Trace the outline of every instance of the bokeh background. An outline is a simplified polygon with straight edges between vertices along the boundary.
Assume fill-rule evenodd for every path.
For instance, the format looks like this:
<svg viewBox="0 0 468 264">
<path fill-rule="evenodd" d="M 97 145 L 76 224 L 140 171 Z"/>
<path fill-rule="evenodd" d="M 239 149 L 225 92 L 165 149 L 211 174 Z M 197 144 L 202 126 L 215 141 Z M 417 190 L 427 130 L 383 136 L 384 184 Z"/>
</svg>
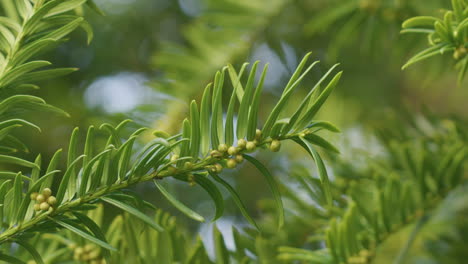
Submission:
<svg viewBox="0 0 468 264">
<path fill-rule="evenodd" d="M 34 115 L 34 121 L 44 128 L 42 133 L 24 135 L 32 153 L 41 153 L 47 161 L 58 148 L 66 148 L 72 129 L 77 126 L 84 128 L 90 125 L 98 126 L 105 122 L 115 124 L 127 118 L 134 120 L 134 127 L 144 126 L 172 133 L 179 131 L 182 120 L 187 114 L 189 100 L 200 98 L 204 87 L 213 79 L 215 72 L 228 63 L 239 67 L 244 62 L 259 61 L 270 64 L 260 116 L 266 117 L 301 58 L 311 50 L 313 59 L 321 61 L 294 95 L 297 103 L 328 68 L 338 62 L 344 73 L 341 83 L 319 113 L 319 119 L 331 121 L 343 131 L 339 135 L 325 135 L 341 149 L 340 157 L 329 157 L 326 161 L 333 177 L 334 162 L 338 159 L 353 164 L 365 164 L 365 158 L 374 158 L 384 154 L 376 138 L 376 126 L 390 124 L 387 119 L 406 120 L 408 113 L 430 113 L 444 118 L 454 116 L 467 121 L 468 81 L 457 86 L 456 75 L 449 55 L 431 59 L 402 71 L 401 67 L 409 57 L 425 45 L 426 38 L 399 34 L 401 23 L 404 19 L 418 14 L 439 15 L 450 5 L 450 1 L 432 0 L 394 1 L 294 0 L 95 0 L 96 4 L 104 11 L 105 17 L 87 9 L 82 10 L 95 31 L 93 42 L 87 46 L 85 33 L 78 31 L 74 33 L 71 40 L 46 56 L 60 66 L 81 68 L 77 73 L 43 84 L 36 94 L 71 114 L 71 118 L 49 115 Z M 241 166 L 227 178 L 233 183 L 252 214 L 265 226 L 274 221 L 274 210 L 271 205 L 271 195 L 264 179 L 251 166 Z M 313 162 L 302 150 L 286 144 L 281 155 L 260 154 L 259 158 L 286 184 L 294 184 L 290 173 L 297 162 L 315 172 Z M 185 217 L 172 208 L 151 183 L 134 187 L 142 197 L 178 217 L 178 222 L 190 232 L 200 232 L 209 245 L 211 224 L 199 224 Z M 214 208 L 207 195 L 201 190 L 167 180 L 166 185 L 179 199 L 204 216 L 211 217 Z M 441 223 L 455 219 L 466 228 L 468 206 L 462 192 L 454 198 L 458 206 L 443 206 L 442 219 L 430 226 L 444 233 L 448 227 Z M 227 212 L 217 224 L 229 240 L 230 225 L 247 226 L 231 199 L 226 194 Z M 302 229 L 290 222 L 289 231 L 275 236 L 293 247 L 305 235 L 294 231 Z M 389 242 L 382 254 L 391 256 L 408 234 L 404 231 Z M 428 258 L 423 235 L 420 242 L 412 250 L 413 255 L 420 260 Z"/>
</svg>

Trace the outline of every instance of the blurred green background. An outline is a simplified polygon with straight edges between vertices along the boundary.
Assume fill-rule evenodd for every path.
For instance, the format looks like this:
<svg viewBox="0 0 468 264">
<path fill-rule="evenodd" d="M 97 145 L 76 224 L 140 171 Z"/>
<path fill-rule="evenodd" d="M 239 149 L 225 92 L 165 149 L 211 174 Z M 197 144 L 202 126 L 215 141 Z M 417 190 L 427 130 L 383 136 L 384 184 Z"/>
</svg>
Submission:
<svg viewBox="0 0 468 264">
<path fill-rule="evenodd" d="M 57 148 L 66 148 L 71 131 L 76 125 L 83 128 L 107 122 L 114 124 L 128 118 L 135 120 L 135 126 L 145 126 L 170 132 L 179 131 L 182 118 L 186 117 L 189 100 L 200 98 L 204 87 L 213 79 L 215 72 L 229 62 L 239 68 L 242 63 L 259 60 L 270 65 L 267 77 L 261 117 L 266 117 L 300 59 L 309 51 L 313 52 L 312 59 L 321 61 L 294 96 L 297 103 L 328 68 L 338 62 L 344 73 L 341 83 L 320 113 L 319 119 L 331 121 L 343 131 L 339 135 L 326 135 L 340 147 L 342 154 L 337 158 L 353 164 L 363 163 L 364 157 L 377 157 L 382 154 L 382 148 L 375 138 L 375 127 L 391 117 L 404 121 L 408 113 L 428 112 L 443 117 L 456 116 L 463 120 L 467 120 L 468 81 L 457 86 L 456 73 L 452 68 L 450 56 L 431 59 L 402 71 L 401 67 L 409 57 L 424 46 L 425 38 L 399 34 L 401 22 L 406 18 L 419 14 L 440 15 L 443 8 L 449 7 L 449 1 L 427 0 L 402 1 L 260 0 L 219 1 L 213 0 L 96 0 L 97 5 L 107 14 L 102 16 L 87 9 L 82 10 L 96 32 L 93 42 L 87 47 L 85 33 L 76 31 L 71 40 L 46 56 L 60 66 L 79 67 L 80 72 L 43 84 L 45 88 L 36 92 L 38 96 L 70 113 L 71 119 L 43 114 L 34 116 L 34 121 L 44 128 L 42 133 L 24 135 L 32 153 L 42 153 L 47 162 Z M 269 207 L 271 195 L 263 178 L 251 166 L 241 166 L 227 179 L 235 185 L 251 213 L 266 226 L 274 220 L 274 210 Z M 316 170 L 303 150 L 285 144 L 282 155 L 269 156 L 263 154 L 258 157 L 285 183 L 292 182 L 289 175 L 295 162 Z M 211 216 L 214 210 L 211 201 L 202 190 L 167 180 L 166 185 L 185 203 L 205 216 Z M 177 216 L 179 222 L 193 232 L 200 231 L 205 239 L 209 241 L 210 224 L 199 225 L 174 210 L 155 189 L 152 183 L 134 188 L 142 197 Z M 227 233 L 230 225 L 245 226 L 245 222 L 231 200 L 226 196 L 227 214 L 216 224 Z M 278 239 L 286 241 L 291 246 L 300 246 L 304 230 L 287 223 L 288 232 Z M 442 213 L 460 219 L 461 224 L 467 225 L 467 204 L 462 203 L 466 208 Z M 403 231 L 401 240 L 391 240 L 383 254 L 390 256 L 396 252 L 391 249 L 406 239 Z M 335 156 L 325 162 L 332 168 Z M 424 255 L 422 246 L 413 253 Z M 444 231 L 445 225 L 434 225 L 436 229 Z"/>
</svg>

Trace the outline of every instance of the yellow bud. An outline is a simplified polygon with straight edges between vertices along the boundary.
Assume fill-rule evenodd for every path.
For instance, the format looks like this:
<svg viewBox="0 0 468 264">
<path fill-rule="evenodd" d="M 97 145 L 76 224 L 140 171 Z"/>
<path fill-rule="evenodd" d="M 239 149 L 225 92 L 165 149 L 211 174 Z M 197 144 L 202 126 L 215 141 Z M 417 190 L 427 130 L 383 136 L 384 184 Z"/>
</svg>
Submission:
<svg viewBox="0 0 468 264">
<path fill-rule="evenodd" d="M 218 147 L 218 151 L 222 152 L 223 153 L 227 151 L 228 150 L 228 146 L 225 144 L 220 144 Z"/>
<path fill-rule="evenodd" d="M 52 193 L 52 192 L 50 188 L 45 188 L 46 189 L 43 189 L 42 193 L 47 199 Z"/>
<path fill-rule="evenodd" d="M 226 166 L 231 169 L 235 168 L 237 165 L 237 163 L 235 159 L 228 159 L 226 163 Z"/>
<path fill-rule="evenodd" d="M 235 156 L 235 159 L 237 163 L 242 163 L 244 159 L 242 155 L 239 154 Z"/>
<path fill-rule="evenodd" d="M 45 201 L 46 199 L 44 195 L 42 194 L 38 194 L 36 198 L 36 201 L 39 203 L 41 203 Z"/>
<path fill-rule="evenodd" d="M 241 149 L 241 150 L 245 148 L 247 143 L 245 139 L 239 139 L 237 143 L 237 147 Z"/>
<path fill-rule="evenodd" d="M 190 187 L 191 186 L 195 186 L 196 182 L 195 181 L 195 176 L 192 174 L 188 174 L 188 179 Z"/>
<path fill-rule="evenodd" d="M 40 204 L 36 203 L 35 205 L 34 203 L 34 210 L 36 211 L 40 211 L 41 209 L 40 208 Z"/>
<path fill-rule="evenodd" d="M 84 252 L 84 251 L 83 247 L 76 247 L 74 251 L 74 253 L 78 255 L 82 255 Z"/>
<path fill-rule="evenodd" d="M 222 153 L 217 150 L 212 150 L 214 151 L 211 151 L 210 155 L 214 158 L 218 159 L 222 157 L 223 155 Z"/>
<path fill-rule="evenodd" d="M 172 166 L 168 166 L 170 167 L 166 167 L 168 168 L 166 169 L 170 176 L 171 175 L 172 175 L 176 173 L 177 171 L 178 170 L 174 167 Z"/>
<path fill-rule="evenodd" d="M 251 142 L 247 142 L 246 146 L 246 150 L 249 152 L 253 152 L 256 148 L 256 144 L 254 142 L 250 141 Z"/>
<path fill-rule="evenodd" d="M 89 254 L 88 252 L 88 257 L 91 259 L 97 259 L 100 255 L 100 251 L 98 250 L 95 250 L 91 251 Z"/>
<path fill-rule="evenodd" d="M 238 149 L 236 147 L 232 146 L 230 148 L 229 146 L 227 153 L 228 151 L 228 154 L 232 156 L 237 154 L 238 153 Z"/>
<path fill-rule="evenodd" d="M 223 166 L 221 164 L 217 163 L 213 166 L 215 166 L 216 170 L 217 173 L 221 173 L 223 169 Z"/>
<path fill-rule="evenodd" d="M 171 156 L 170 161 L 173 162 L 177 160 L 178 158 L 179 160 L 179 155 L 175 154 Z"/>
<path fill-rule="evenodd" d="M 193 163 L 188 161 L 184 163 L 184 169 L 189 170 L 193 168 Z"/>
<path fill-rule="evenodd" d="M 278 152 L 280 150 L 281 146 L 281 142 L 278 140 L 274 139 L 274 141 L 273 139 L 270 145 L 270 150 L 273 152 Z"/>
<path fill-rule="evenodd" d="M 50 207 L 50 205 L 46 202 L 42 202 L 40 205 L 40 209 L 44 211 L 47 211 Z"/>
<path fill-rule="evenodd" d="M 256 131 L 255 138 L 259 140 L 261 139 L 262 135 L 262 131 L 260 129 L 256 129 Z"/>
<path fill-rule="evenodd" d="M 30 199 L 32 200 L 36 200 L 36 199 L 38 195 L 38 193 L 37 192 L 33 192 L 32 194 L 31 192 Z"/>
<path fill-rule="evenodd" d="M 53 206 L 54 205 L 57 203 L 57 200 L 55 196 L 50 196 L 47 200 L 47 202 L 48 204 Z"/>
</svg>

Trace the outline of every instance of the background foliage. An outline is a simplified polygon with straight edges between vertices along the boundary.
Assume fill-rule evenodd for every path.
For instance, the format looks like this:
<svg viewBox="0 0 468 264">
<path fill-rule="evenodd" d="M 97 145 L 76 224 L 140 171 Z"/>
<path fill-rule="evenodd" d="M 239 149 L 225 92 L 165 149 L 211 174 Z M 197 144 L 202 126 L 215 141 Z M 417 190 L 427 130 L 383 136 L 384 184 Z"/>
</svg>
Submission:
<svg viewBox="0 0 468 264">
<path fill-rule="evenodd" d="M 1 259 L 9 263 L 103 263 L 229 263 L 463 263 L 466 255 L 467 219 L 466 172 L 468 126 L 465 102 L 468 98 L 466 71 L 468 67 L 468 4 L 465 0 L 397 1 L 375 0 L 325 1 L 132 0 L 57 1 L 4 0 L 1 4 L 0 34 L 1 150 L 0 194 L 3 229 L 0 235 Z M 305 97 L 305 110 L 310 110 L 321 93 L 328 100 L 317 114 L 276 137 L 283 140 L 280 152 L 260 151 L 250 154 L 272 174 L 261 173 L 263 166 L 245 161 L 232 169 L 208 176 L 196 169 L 205 168 L 216 173 L 216 164 L 206 160 L 231 129 L 234 143 L 238 136 L 254 140 L 256 127 L 248 122 L 265 124 L 275 106 L 283 106 L 281 118 L 292 117 Z M 68 203 L 49 217 L 44 213 L 37 219 L 29 194 L 50 187 L 59 204 Z M 293 74 L 305 55 L 309 60 L 300 73 L 305 72 L 285 105 L 282 100 L 300 75 Z M 109 184 L 124 191 L 99 200 Z M 177 177 L 164 177 L 170 174 L 169 163 L 184 171 Z M 311 97 L 306 97 L 323 76 L 329 76 Z M 232 101 L 232 128 L 219 126 L 228 118 Z M 271 149 L 268 134 L 256 139 Z M 255 97 L 261 101 L 258 110 L 251 110 L 249 100 L 255 106 Z M 339 86 L 327 97 L 340 75 L 342 69 L 343 73 Z M 190 141 L 165 137 L 180 133 Z M 165 180 L 149 181 L 157 171 Z M 49 5 L 50 9 L 37 12 L 36 7 Z M 243 105 L 239 90 L 248 95 Z M 267 62 L 269 71 L 262 78 L 262 71 Z M 205 113 L 213 113 L 216 117 L 205 119 Z M 228 167 L 228 159 L 218 163 Z M 14 231 L 25 227 L 27 232 Z"/>
</svg>

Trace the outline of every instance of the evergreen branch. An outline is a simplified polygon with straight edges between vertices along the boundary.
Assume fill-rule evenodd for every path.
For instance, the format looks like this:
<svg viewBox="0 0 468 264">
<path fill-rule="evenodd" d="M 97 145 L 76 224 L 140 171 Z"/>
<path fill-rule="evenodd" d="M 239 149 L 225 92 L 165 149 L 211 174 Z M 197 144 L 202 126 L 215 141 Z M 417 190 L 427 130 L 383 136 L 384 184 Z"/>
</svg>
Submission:
<svg viewBox="0 0 468 264">
<path fill-rule="evenodd" d="M 196 102 L 192 101 L 190 117 L 184 121 L 184 127 L 181 134 L 155 139 L 147 144 L 138 153 L 133 153 L 132 148 L 135 138 L 144 130 L 140 129 L 122 142 L 119 135 L 127 121 L 115 127 L 105 123 L 101 128 L 107 130 L 109 135 L 106 145 L 98 152 L 94 152 L 95 132 L 92 126 L 88 129 L 83 155 L 76 154 L 77 130 L 73 132 L 69 147 L 67 167 L 58 186 L 57 196 L 53 195 L 53 179 L 61 154 L 61 150 L 57 151 L 49 165 L 46 174 L 39 178 L 40 158 L 34 163 L 25 164 L 33 168 L 30 185 L 26 193 L 21 190 L 22 178 L 21 172 L 15 177 L 14 188 L 0 196 L 8 205 L 11 198 L 17 204 L 23 205 L 18 213 L 11 207 L 4 211 L 5 220 L 11 224 L 0 235 L 0 243 L 10 242 L 36 231 L 41 231 L 42 226 L 55 225 L 64 228 L 72 228 L 73 232 L 81 234 L 86 239 L 93 235 L 88 232 L 79 232 L 79 225 L 69 214 L 103 200 L 116 206 L 151 224 L 149 219 L 135 207 L 128 204 L 128 197 L 120 194 L 122 190 L 138 183 L 170 177 L 187 182 L 192 185 L 199 185 L 211 195 L 217 207 L 216 218 L 221 216 L 223 202 L 218 189 L 207 176 L 210 173 L 220 173 L 224 168 L 233 169 L 243 160 L 242 155 L 266 147 L 275 152 L 279 150 L 282 141 L 301 137 L 307 139 L 310 134 L 315 133 L 314 128 L 294 126 L 284 119 L 274 122 L 273 129 L 268 133 L 263 133 L 261 129 L 256 129 L 258 120 L 257 116 L 245 115 L 250 126 L 238 127 L 238 139 L 235 145 L 227 144 L 225 137 L 227 127 L 234 128 L 233 124 L 224 126 L 222 119 L 222 97 L 224 82 L 223 72 L 217 72 L 215 79 L 215 83 L 212 95 L 207 95 L 208 99 L 203 101 L 202 109 L 207 107 L 212 100 L 214 112 L 211 116 L 200 118 Z M 255 95 L 255 89 L 261 92 L 266 70 L 262 73 L 262 78 L 254 90 L 253 81 L 256 74 L 255 67 L 251 70 L 249 79 L 245 85 L 233 75 L 231 81 L 234 87 L 239 83 L 238 89 L 246 89 L 238 99 L 236 92 L 231 92 L 231 102 L 239 101 L 240 107 L 237 113 L 257 113 L 260 104 L 241 104 Z M 313 116 L 322 105 L 325 98 L 336 85 L 341 73 L 337 73 L 323 91 L 314 90 L 318 95 L 316 101 L 305 107 L 300 109 L 301 123 L 314 125 Z M 290 81 L 293 85 L 287 87 L 277 106 L 276 116 L 283 113 L 280 106 L 287 103 L 293 90 L 303 78 L 302 67 L 298 67 Z M 208 151 L 202 154 L 200 145 L 204 137 L 211 138 Z M 201 134 L 201 127 L 210 127 L 209 134 Z M 300 65 L 306 64 L 308 54 Z M 289 124 L 290 129 L 282 129 Z M 254 137 L 248 138 L 253 133 Z"/>
<path fill-rule="evenodd" d="M 406 64 L 401 68 L 404 69 L 417 62 L 439 55 L 449 52 L 452 52 L 459 74 L 458 79 L 459 84 L 461 84 L 468 69 L 468 1 L 464 0 L 452 0 L 452 9 L 445 12 L 443 19 L 429 16 L 421 16 L 413 17 L 405 21 L 402 25 L 402 29 L 401 33 L 419 33 L 427 34 L 429 47 L 410 58 Z"/>
<path fill-rule="evenodd" d="M 376 249 L 393 234 L 398 232 L 405 227 L 423 219 L 453 190 L 465 182 L 464 175 L 468 158 L 466 144 L 466 133 L 462 125 L 448 128 L 434 121 L 431 128 L 432 134 L 426 135 L 422 130 L 418 135 L 418 143 L 414 143 L 415 134 L 408 134 L 409 129 L 403 130 L 403 135 L 408 133 L 407 138 L 400 138 L 398 144 L 393 136 L 388 137 L 389 131 L 382 133 L 381 139 L 388 154 L 388 159 L 370 162 L 370 168 L 363 171 L 352 172 L 349 168 L 344 171 L 345 175 L 336 175 L 344 178 L 346 184 L 340 184 L 337 180 L 332 186 L 333 199 L 338 210 L 329 212 L 325 217 L 325 221 L 315 226 L 325 235 L 324 241 L 327 246 L 327 251 L 320 249 L 311 251 L 285 247 L 280 247 L 278 258 L 284 260 L 313 260 L 319 263 L 370 263 L 376 254 Z M 323 187 L 315 184 L 308 176 L 301 186 L 305 189 L 309 189 L 310 197 L 317 205 L 310 208 L 312 217 L 324 217 L 321 213 L 321 208 L 326 208 L 326 201 Z M 299 210 L 299 214 L 310 216 L 304 208 L 311 207 L 304 203 L 292 192 L 287 192 L 287 196 Z M 339 198 L 345 193 L 345 205 Z M 340 166 L 335 166 L 338 172 Z M 301 173 L 308 173 L 305 169 Z"/>
</svg>

